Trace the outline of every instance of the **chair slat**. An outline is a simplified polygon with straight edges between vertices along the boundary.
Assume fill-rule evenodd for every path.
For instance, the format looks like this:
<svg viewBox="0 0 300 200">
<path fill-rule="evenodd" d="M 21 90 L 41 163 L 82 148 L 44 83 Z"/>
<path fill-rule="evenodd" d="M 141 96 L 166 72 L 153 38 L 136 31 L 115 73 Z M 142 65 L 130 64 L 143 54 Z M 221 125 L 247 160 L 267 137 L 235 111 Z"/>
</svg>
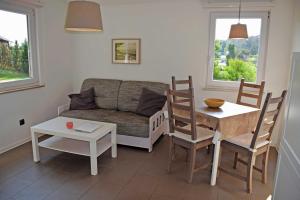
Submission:
<svg viewBox="0 0 300 200">
<path fill-rule="evenodd" d="M 274 121 L 269 121 L 271 122 L 264 122 L 262 126 L 262 130 L 267 131 L 269 131 L 272 126 L 274 125 Z"/>
<path fill-rule="evenodd" d="M 187 118 L 174 114 L 173 115 L 174 119 L 177 121 L 179 121 L 187 123 L 191 123 L 193 121 L 189 118 Z"/>
<path fill-rule="evenodd" d="M 259 134 L 257 138 L 259 139 L 257 140 L 265 140 L 269 137 L 270 133 L 268 131 L 267 133 L 260 135 Z"/>
<path fill-rule="evenodd" d="M 191 106 L 179 104 L 177 103 L 171 103 L 171 106 L 176 109 L 182 110 L 189 111 L 191 110 Z"/>
<path fill-rule="evenodd" d="M 278 97 L 276 98 L 271 98 L 270 100 L 270 104 L 280 103 L 283 99 L 282 97 Z"/>
<path fill-rule="evenodd" d="M 177 99 L 173 102 L 176 103 L 184 103 L 191 102 L 191 99 L 187 99 L 186 98 L 182 99 Z"/>
<path fill-rule="evenodd" d="M 179 127 L 175 125 L 174 129 L 179 132 L 184 133 L 190 135 L 192 135 L 192 131 L 181 127 Z"/>
<path fill-rule="evenodd" d="M 258 99 L 259 97 L 260 96 L 256 94 L 246 93 L 243 92 L 241 95 L 245 97 L 254 98 Z"/>
<path fill-rule="evenodd" d="M 192 98 L 192 97 L 191 93 L 184 92 L 180 91 L 170 91 L 171 94 L 177 97 Z"/>
<path fill-rule="evenodd" d="M 266 112 L 265 116 L 266 118 L 271 117 L 272 117 L 278 114 L 278 113 L 279 112 L 277 108 L 276 110 L 274 110 Z"/>
<path fill-rule="evenodd" d="M 248 83 L 244 83 L 244 87 L 253 88 L 255 88 L 260 89 L 261 87 L 261 85 L 257 84 Z"/>
<path fill-rule="evenodd" d="M 178 84 L 189 84 L 191 82 L 188 80 L 176 80 L 175 83 Z"/>
</svg>

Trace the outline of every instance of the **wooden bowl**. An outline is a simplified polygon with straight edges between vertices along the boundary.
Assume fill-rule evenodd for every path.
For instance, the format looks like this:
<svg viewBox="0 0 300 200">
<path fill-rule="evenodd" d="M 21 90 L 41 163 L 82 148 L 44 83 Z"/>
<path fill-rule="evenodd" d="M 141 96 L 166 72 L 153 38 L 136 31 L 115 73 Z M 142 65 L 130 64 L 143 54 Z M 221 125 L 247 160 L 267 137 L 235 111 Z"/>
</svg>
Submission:
<svg viewBox="0 0 300 200">
<path fill-rule="evenodd" d="M 204 100 L 205 104 L 210 108 L 218 108 L 222 106 L 225 102 L 223 99 L 209 98 L 208 98 Z"/>
</svg>

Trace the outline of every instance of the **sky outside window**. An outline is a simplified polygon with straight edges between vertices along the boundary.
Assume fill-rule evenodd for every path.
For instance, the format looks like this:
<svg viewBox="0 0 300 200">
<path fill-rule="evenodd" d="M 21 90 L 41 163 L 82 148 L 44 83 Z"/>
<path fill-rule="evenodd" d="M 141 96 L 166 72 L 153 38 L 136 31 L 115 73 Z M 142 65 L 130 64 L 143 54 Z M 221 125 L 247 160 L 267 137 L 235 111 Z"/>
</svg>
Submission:
<svg viewBox="0 0 300 200">
<path fill-rule="evenodd" d="M 0 36 L 5 38 L 12 42 L 18 41 L 19 44 L 23 42 L 25 41 L 23 40 L 28 40 L 27 27 L 27 17 L 26 15 L 17 13 L 0 10 Z"/>
</svg>

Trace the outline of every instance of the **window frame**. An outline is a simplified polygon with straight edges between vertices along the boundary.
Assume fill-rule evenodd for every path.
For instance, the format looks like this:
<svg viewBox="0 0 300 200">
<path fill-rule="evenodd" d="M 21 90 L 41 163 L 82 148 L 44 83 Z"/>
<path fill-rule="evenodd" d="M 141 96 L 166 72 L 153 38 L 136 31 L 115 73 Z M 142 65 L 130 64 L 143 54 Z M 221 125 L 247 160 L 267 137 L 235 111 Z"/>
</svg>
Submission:
<svg viewBox="0 0 300 200">
<path fill-rule="evenodd" d="M 37 31 L 37 27 L 36 10 L 30 6 L 25 6 L 24 4 L 1 2 L 0 5 L 0 10 L 22 14 L 27 15 L 27 23 L 28 45 L 28 50 L 29 74 L 29 78 L 18 80 L 4 82 L 0 83 L 0 92 L 3 91 L 12 90 L 27 87 L 25 88 L 34 87 L 41 85 L 40 71 L 39 62 L 38 43 L 37 38 L 38 34 Z"/>
<path fill-rule="evenodd" d="M 209 42 L 208 62 L 206 84 L 206 88 L 214 88 L 237 89 L 241 83 L 238 81 L 233 81 L 213 80 L 214 62 L 215 51 L 214 53 L 215 45 L 215 41 L 216 21 L 217 19 L 232 18 L 237 18 L 237 13 L 230 11 L 212 11 L 210 14 Z M 257 67 L 257 73 L 256 84 L 260 83 L 265 77 L 265 67 L 267 51 L 268 40 L 269 20 L 269 11 L 243 11 L 241 14 L 241 18 L 261 18 L 261 30 L 260 37 L 261 35 L 260 43 L 258 60 Z"/>
</svg>

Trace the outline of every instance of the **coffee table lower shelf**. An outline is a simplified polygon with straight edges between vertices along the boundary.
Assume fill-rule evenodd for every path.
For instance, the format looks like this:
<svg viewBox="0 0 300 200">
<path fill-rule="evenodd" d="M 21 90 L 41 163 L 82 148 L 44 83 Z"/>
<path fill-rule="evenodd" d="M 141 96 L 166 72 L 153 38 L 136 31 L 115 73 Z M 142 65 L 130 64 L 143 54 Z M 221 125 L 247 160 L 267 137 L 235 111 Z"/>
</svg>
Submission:
<svg viewBox="0 0 300 200">
<path fill-rule="evenodd" d="M 59 151 L 69 153 L 86 156 L 91 156 L 90 151 L 90 143 L 86 141 L 77 140 L 68 138 L 65 138 L 57 136 L 53 136 L 37 144 L 41 147 Z M 97 157 L 103 153 L 111 147 L 111 134 L 107 134 L 107 135 L 100 139 L 97 143 Z"/>
</svg>

